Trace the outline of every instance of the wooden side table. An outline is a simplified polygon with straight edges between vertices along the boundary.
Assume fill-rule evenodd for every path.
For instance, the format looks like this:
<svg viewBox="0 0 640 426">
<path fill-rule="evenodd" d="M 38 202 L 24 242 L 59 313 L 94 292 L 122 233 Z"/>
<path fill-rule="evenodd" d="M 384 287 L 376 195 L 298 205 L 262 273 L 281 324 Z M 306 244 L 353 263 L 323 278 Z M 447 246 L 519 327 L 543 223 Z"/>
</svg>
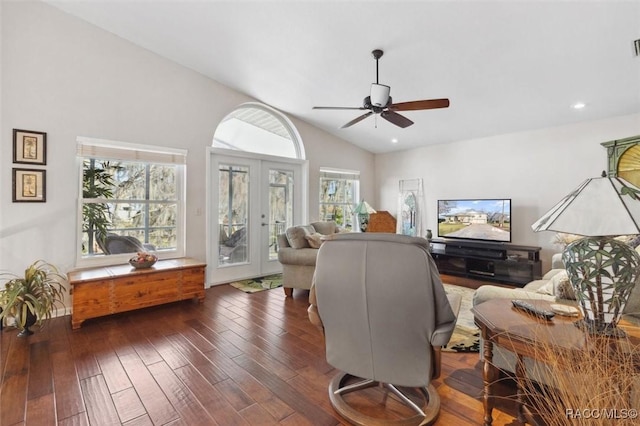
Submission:
<svg viewBox="0 0 640 426">
<path fill-rule="evenodd" d="M 472 308 L 476 325 L 480 328 L 484 341 L 483 392 L 484 426 L 492 425 L 492 412 L 494 405 L 491 385 L 497 380 L 497 369 L 493 364 L 493 347 L 497 345 L 514 353 L 517 359 L 515 373 L 518 386 L 517 398 L 519 422 L 535 423 L 524 402 L 525 398 L 522 384 L 526 376 L 524 357 L 547 363 L 556 353 L 586 350 L 587 339 L 585 333 L 573 324 L 578 318 L 557 315 L 550 321 L 537 318 L 513 307 L 510 299 L 493 299 Z M 527 300 L 538 307 L 550 310 L 550 302 L 542 300 Z M 634 342 L 638 341 L 635 331 L 629 335 Z M 553 351 L 541 349 L 553 347 Z"/>
<path fill-rule="evenodd" d="M 190 258 L 181 258 L 177 259 L 160 260 L 149 269 L 135 269 L 129 265 L 120 265 L 89 268 L 72 271 L 67 274 L 71 286 L 72 302 L 72 329 L 78 329 L 86 319 L 93 318 L 186 299 L 196 299 L 203 303 L 205 296 L 205 264 Z"/>
</svg>

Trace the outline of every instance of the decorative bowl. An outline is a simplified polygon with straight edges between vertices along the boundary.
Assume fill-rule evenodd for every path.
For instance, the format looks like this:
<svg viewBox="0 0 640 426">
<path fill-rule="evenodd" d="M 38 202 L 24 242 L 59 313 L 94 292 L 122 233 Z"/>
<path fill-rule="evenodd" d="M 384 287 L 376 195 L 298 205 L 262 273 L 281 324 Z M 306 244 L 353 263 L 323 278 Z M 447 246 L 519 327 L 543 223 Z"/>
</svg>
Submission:
<svg viewBox="0 0 640 426">
<path fill-rule="evenodd" d="M 149 268 L 155 264 L 158 259 L 155 255 L 147 253 L 139 253 L 130 259 L 129 260 L 129 264 L 137 269 L 142 269 Z"/>
</svg>

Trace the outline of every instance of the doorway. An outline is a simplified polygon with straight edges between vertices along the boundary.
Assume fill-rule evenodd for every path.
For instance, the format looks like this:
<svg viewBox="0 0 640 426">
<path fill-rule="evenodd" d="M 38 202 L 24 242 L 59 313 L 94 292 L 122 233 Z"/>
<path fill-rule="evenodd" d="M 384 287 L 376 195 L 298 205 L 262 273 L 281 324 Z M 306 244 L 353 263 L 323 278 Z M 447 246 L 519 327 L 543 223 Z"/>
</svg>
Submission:
<svg viewBox="0 0 640 426">
<path fill-rule="evenodd" d="M 306 207 L 307 167 L 302 141 L 293 123 L 282 113 L 266 105 L 252 102 L 241 105 L 223 119 L 216 129 L 212 145 L 208 153 L 208 210 L 207 219 L 209 227 L 207 242 L 208 284 L 219 284 L 281 272 L 281 266 L 277 259 L 278 235 L 294 224 L 304 222 L 307 217 Z"/>
<path fill-rule="evenodd" d="M 209 283 L 219 284 L 281 272 L 281 265 L 277 260 L 278 242 L 278 235 L 284 233 L 287 227 L 303 221 L 303 173 L 305 169 L 305 161 L 293 159 L 268 159 L 261 156 L 224 150 L 212 149 L 210 155 L 210 207 L 208 220 L 210 224 L 208 267 Z"/>
</svg>

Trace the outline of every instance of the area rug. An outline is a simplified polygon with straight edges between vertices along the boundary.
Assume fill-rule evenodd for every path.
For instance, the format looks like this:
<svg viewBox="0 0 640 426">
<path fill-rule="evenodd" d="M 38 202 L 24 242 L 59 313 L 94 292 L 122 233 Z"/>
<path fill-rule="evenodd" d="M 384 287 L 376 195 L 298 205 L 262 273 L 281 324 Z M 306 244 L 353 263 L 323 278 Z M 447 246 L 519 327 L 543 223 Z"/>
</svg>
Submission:
<svg viewBox="0 0 640 426">
<path fill-rule="evenodd" d="M 283 282 L 282 278 L 282 274 L 276 274 L 268 276 L 238 281 L 230 283 L 230 285 L 244 292 L 249 293 L 254 293 L 262 291 L 281 287 Z"/>
<path fill-rule="evenodd" d="M 441 349 L 446 352 L 479 352 L 479 329 L 475 326 L 472 311 L 471 313 L 472 303 L 472 298 L 475 290 L 445 283 L 444 288 L 447 293 L 459 294 L 461 297 L 461 304 L 454 332 L 448 345 Z"/>
</svg>

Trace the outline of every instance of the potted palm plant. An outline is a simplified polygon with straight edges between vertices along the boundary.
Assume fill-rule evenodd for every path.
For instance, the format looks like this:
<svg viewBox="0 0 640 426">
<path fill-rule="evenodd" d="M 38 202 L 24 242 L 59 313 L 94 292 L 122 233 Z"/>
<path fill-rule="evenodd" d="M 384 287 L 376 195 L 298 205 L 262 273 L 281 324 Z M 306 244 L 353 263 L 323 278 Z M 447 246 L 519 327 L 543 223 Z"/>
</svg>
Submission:
<svg viewBox="0 0 640 426">
<path fill-rule="evenodd" d="M 39 260 L 31 264 L 26 270 L 23 277 L 9 273 L 0 274 L 0 282 L 4 281 L 4 287 L 0 287 L 0 322 L 6 317 L 13 317 L 18 328 L 22 330 L 18 336 L 27 336 L 34 333 L 28 328 L 33 325 L 42 326 L 45 320 L 51 318 L 52 311 L 59 305 L 64 307 L 64 294 L 66 277 L 53 265 L 43 260 Z"/>
</svg>

